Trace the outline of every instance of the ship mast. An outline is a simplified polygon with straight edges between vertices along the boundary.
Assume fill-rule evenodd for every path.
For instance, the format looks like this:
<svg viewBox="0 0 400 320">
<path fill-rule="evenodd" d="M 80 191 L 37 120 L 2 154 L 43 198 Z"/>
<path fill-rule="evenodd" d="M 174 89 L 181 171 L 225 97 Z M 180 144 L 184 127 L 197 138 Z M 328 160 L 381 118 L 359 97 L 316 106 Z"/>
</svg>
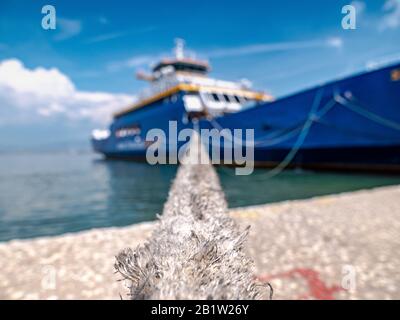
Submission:
<svg viewBox="0 0 400 320">
<path fill-rule="evenodd" d="M 174 72 L 186 72 L 187 74 L 204 75 L 210 71 L 210 67 L 207 61 L 203 61 L 195 59 L 195 57 L 189 57 L 192 55 L 185 53 L 185 41 L 180 38 L 175 38 L 175 46 L 173 50 L 174 58 L 167 58 L 163 59 L 152 68 L 152 74 L 148 74 L 142 71 L 138 71 L 136 75 L 137 79 L 152 82 L 158 79 L 163 75 L 163 71 L 166 72 L 166 67 L 167 67 Z"/>
<path fill-rule="evenodd" d="M 180 38 L 176 38 L 175 41 L 175 46 L 174 50 L 175 56 L 177 60 L 181 60 L 184 59 L 184 48 L 185 42 L 184 40 Z"/>
</svg>

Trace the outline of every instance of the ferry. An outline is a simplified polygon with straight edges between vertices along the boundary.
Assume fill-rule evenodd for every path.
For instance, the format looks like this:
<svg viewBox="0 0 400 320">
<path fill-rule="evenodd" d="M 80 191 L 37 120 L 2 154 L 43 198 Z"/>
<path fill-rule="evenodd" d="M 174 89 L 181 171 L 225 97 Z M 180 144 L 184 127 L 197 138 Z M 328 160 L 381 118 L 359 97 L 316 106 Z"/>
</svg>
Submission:
<svg viewBox="0 0 400 320">
<path fill-rule="evenodd" d="M 137 100 L 113 115 L 113 121 L 107 130 L 93 130 L 91 139 L 94 150 L 109 158 L 145 160 L 147 150 L 151 144 L 145 138 L 150 129 L 158 128 L 168 132 L 170 121 L 176 121 L 178 130 L 186 128 L 228 130 L 241 129 L 254 129 L 254 166 L 336 170 L 356 170 L 400 173 L 400 62 L 380 67 L 344 78 L 335 80 L 277 99 L 262 91 L 254 90 L 248 80 L 228 81 L 208 77 L 211 67 L 209 62 L 186 54 L 183 40 L 177 40 L 173 57 L 162 59 L 152 67 L 151 73 L 137 72 L 137 78 L 148 82 L 149 86 L 139 94 Z"/>
</svg>

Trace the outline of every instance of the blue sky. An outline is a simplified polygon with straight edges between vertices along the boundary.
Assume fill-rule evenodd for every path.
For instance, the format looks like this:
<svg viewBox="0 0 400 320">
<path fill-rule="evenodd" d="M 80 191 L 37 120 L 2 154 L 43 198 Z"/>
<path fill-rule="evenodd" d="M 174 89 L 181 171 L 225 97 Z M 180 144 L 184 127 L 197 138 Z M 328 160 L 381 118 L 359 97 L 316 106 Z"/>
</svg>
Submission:
<svg viewBox="0 0 400 320">
<path fill-rule="evenodd" d="M 127 103 L 144 84 L 134 79 L 134 71 L 139 68 L 146 69 L 157 57 L 170 53 L 175 37 L 184 38 L 189 49 L 196 51 L 199 56 L 209 59 L 213 67 L 213 76 L 229 80 L 248 78 L 256 88 L 267 91 L 278 97 L 329 80 L 363 70 L 370 62 L 400 60 L 400 0 L 338 1 L 287 0 L 271 1 L 97 1 L 15 1 L 1 0 L 0 5 L 0 134 L 0 148 L 34 146 L 73 141 L 86 141 L 92 128 L 105 125 L 110 112 Z M 353 3 L 357 10 L 357 30 L 345 30 L 341 28 L 342 6 Z M 57 30 L 44 30 L 41 26 L 41 7 L 49 3 L 56 8 Z"/>
</svg>

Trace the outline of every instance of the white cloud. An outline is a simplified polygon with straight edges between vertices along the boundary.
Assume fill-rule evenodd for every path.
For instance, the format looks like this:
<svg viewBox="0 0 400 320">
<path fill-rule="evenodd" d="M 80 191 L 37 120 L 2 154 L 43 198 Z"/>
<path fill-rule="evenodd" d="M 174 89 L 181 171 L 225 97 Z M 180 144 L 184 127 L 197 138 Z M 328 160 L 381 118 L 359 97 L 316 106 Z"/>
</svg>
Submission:
<svg viewBox="0 0 400 320">
<path fill-rule="evenodd" d="M 114 39 L 119 38 L 126 35 L 126 33 L 122 32 L 116 32 L 114 33 L 107 33 L 99 35 L 89 39 L 86 43 L 90 44 L 93 43 L 101 42 Z"/>
<path fill-rule="evenodd" d="M 286 42 L 270 43 L 265 43 L 243 46 L 227 48 L 221 48 L 209 51 L 204 54 L 210 58 L 222 58 L 236 56 L 242 56 L 254 54 L 265 53 L 279 51 L 286 51 L 303 49 L 321 47 L 334 47 L 338 48 L 342 47 L 343 43 L 341 38 L 330 38 L 325 40 L 297 41 Z"/>
<path fill-rule="evenodd" d="M 325 43 L 322 45 L 324 46 L 338 48 L 342 48 L 343 46 L 343 39 L 339 37 L 334 37 L 327 39 Z"/>
<path fill-rule="evenodd" d="M 383 18 L 379 27 L 380 30 L 392 29 L 400 27 L 400 0 L 386 0 L 386 1 L 383 7 L 383 12 L 384 10 L 385 14 Z"/>
<path fill-rule="evenodd" d="M 81 32 L 82 28 L 82 26 L 81 21 L 77 20 L 62 18 L 57 18 L 56 23 L 56 29 L 60 31 L 55 35 L 54 40 L 59 41 L 65 40 L 73 37 L 77 35 Z"/>
<path fill-rule="evenodd" d="M 143 33 L 150 32 L 156 29 L 156 26 L 149 26 L 142 28 L 138 29 L 134 29 L 121 31 L 111 32 L 100 34 L 91 38 L 90 38 L 85 42 L 89 44 L 100 42 L 116 39 L 123 37 L 129 36 L 130 35 Z"/>
<path fill-rule="evenodd" d="M 135 68 L 143 66 L 147 66 L 154 62 L 158 60 L 163 56 L 161 55 L 138 55 L 122 61 L 115 61 L 108 64 L 107 69 L 107 70 L 112 72 L 127 68 Z"/>
<path fill-rule="evenodd" d="M 33 69 L 29 69 L 24 66 L 22 62 L 16 59 L 9 59 L 0 62 L 0 114 L 2 115 L 0 124 L 10 121 L 14 122 L 22 119 L 44 117 L 53 117 L 60 116 L 70 120 L 90 120 L 94 122 L 104 124 L 110 121 L 111 114 L 117 110 L 128 105 L 134 101 L 134 96 L 123 94 L 115 94 L 103 92 L 96 92 L 82 91 L 78 90 L 70 79 L 56 68 L 47 69 L 40 67 Z"/>
<path fill-rule="evenodd" d="M 309 48 L 322 48 L 326 47 L 341 48 L 343 45 L 343 40 L 339 37 L 333 37 L 322 40 L 300 41 L 270 43 L 252 44 L 252 45 L 232 47 L 228 48 L 221 48 L 200 52 L 200 56 L 210 58 L 221 58 L 237 56 L 243 56 L 261 53 L 265 53 L 279 51 L 299 50 Z M 127 68 L 135 68 L 143 66 L 148 66 L 164 57 L 170 55 L 166 52 L 158 55 L 142 55 L 134 56 L 128 59 L 120 61 L 115 61 L 108 64 L 107 69 L 109 71 L 118 71 Z M 196 56 L 195 53 L 189 50 L 185 50 L 185 53 L 190 56 Z"/>
</svg>

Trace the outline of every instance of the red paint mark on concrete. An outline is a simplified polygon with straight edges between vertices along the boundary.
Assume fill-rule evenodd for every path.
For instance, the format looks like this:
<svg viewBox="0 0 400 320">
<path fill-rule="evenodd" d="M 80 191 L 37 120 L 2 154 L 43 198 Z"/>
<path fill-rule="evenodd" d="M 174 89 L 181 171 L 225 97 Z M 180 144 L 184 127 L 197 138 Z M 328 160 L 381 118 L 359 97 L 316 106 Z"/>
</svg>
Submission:
<svg viewBox="0 0 400 320">
<path fill-rule="evenodd" d="M 290 278 L 301 277 L 307 282 L 309 293 L 305 295 L 298 297 L 298 299 L 307 299 L 312 298 L 320 300 L 335 300 L 334 293 L 343 290 L 341 287 L 336 285 L 328 287 L 321 278 L 319 272 L 315 270 L 306 268 L 297 268 L 286 272 L 273 275 L 264 275 L 256 277 L 259 281 L 269 281 L 273 279 L 280 278 Z"/>
</svg>

